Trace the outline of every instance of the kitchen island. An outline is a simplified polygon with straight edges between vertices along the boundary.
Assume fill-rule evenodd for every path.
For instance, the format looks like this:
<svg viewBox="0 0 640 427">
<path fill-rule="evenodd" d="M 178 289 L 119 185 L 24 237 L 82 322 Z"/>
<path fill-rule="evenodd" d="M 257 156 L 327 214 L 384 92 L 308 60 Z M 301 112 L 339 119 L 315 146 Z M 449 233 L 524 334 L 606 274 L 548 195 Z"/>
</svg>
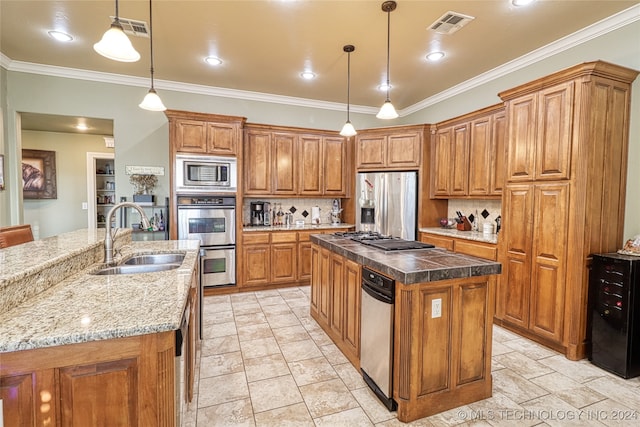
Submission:
<svg viewBox="0 0 640 427">
<path fill-rule="evenodd" d="M 393 398 L 397 404 L 398 420 L 407 422 L 490 397 L 492 393 L 491 364 L 492 324 L 496 275 L 501 273 L 501 265 L 493 261 L 450 252 L 439 248 L 389 252 L 385 252 L 339 236 L 331 235 L 312 235 L 311 314 L 356 368 L 360 368 L 360 332 L 361 272 L 363 266 L 396 280 L 393 320 L 393 362 L 392 370 Z"/>
<path fill-rule="evenodd" d="M 116 240 L 117 261 L 139 254 L 180 253 L 186 255 L 177 268 L 166 271 L 128 275 L 93 275 L 94 271 L 102 267 L 104 230 L 79 230 L 73 232 L 0 250 L 0 380 L 0 397 L 3 401 L 5 425 L 94 425 L 96 419 L 109 425 L 145 425 L 174 426 L 176 422 L 176 332 L 188 311 L 189 319 L 187 354 L 183 360 L 189 366 L 195 361 L 199 291 L 197 285 L 199 241 L 131 242 L 131 230 L 119 230 Z M 191 380 L 188 367 L 185 371 L 187 385 Z"/>
</svg>

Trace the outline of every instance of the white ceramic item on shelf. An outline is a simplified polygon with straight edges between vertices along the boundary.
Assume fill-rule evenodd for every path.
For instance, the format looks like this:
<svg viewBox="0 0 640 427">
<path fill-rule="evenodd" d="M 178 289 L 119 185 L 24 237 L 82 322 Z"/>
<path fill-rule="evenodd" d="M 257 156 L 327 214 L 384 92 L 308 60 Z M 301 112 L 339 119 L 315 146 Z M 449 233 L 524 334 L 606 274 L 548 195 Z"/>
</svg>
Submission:
<svg viewBox="0 0 640 427">
<path fill-rule="evenodd" d="M 320 208 L 317 206 L 315 206 L 311 208 L 311 223 L 314 225 L 319 225 L 321 221 L 320 214 Z"/>
</svg>

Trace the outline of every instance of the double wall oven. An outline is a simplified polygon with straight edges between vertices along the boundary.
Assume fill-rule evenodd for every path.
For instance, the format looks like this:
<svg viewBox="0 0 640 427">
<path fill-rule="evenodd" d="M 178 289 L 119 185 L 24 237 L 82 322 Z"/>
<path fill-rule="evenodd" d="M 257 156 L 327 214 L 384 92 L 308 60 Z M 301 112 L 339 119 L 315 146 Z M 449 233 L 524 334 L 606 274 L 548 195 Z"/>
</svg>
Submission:
<svg viewBox="0 0 640 427">
<path fill-rule="evenodd" d="M 235 231 L 235 197 L 212 195 L 187 195 L 183 194 L 177 196 L 177 217 L 178 239 L 199 239 L 201 243 L 201 261 L 200 270 L 202 287 L 234 286 L 236 284 L 235 253 L 236 236 Z"/>
</svg>

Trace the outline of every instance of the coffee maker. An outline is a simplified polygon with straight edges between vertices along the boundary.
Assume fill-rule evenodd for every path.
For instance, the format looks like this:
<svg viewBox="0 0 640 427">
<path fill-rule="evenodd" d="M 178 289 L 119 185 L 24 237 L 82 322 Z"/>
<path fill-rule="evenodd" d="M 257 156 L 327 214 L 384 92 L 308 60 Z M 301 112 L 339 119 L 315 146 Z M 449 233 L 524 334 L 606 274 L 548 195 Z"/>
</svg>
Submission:
<svg viewBox="0 0 640 427">
<path fill-rule="evenodd" d="M 250 206 L 251 226 L 260 226 L 264 225 L 265 212 L 264 207 L 265 209 L 265 202 L 250 202 Z"/>
</svg>

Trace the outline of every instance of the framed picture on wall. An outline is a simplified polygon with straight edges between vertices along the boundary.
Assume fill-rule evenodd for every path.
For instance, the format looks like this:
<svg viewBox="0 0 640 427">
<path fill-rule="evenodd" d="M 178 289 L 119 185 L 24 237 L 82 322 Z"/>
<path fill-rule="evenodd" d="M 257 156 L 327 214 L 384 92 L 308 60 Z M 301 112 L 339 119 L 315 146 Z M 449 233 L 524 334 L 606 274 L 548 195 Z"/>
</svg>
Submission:
<svg viewBox="0 0 640 427">
<path fill-rule="evenodd" d="M 23 195 L 24 199 L 57 199 L 55 151 L 22 149 L 22 167 Z"/>
<path fill-rule="evenodd" d="M 0 154 L 0 190 L 4 190 L 4 155 L 2 154 Z"/>
</svg>

